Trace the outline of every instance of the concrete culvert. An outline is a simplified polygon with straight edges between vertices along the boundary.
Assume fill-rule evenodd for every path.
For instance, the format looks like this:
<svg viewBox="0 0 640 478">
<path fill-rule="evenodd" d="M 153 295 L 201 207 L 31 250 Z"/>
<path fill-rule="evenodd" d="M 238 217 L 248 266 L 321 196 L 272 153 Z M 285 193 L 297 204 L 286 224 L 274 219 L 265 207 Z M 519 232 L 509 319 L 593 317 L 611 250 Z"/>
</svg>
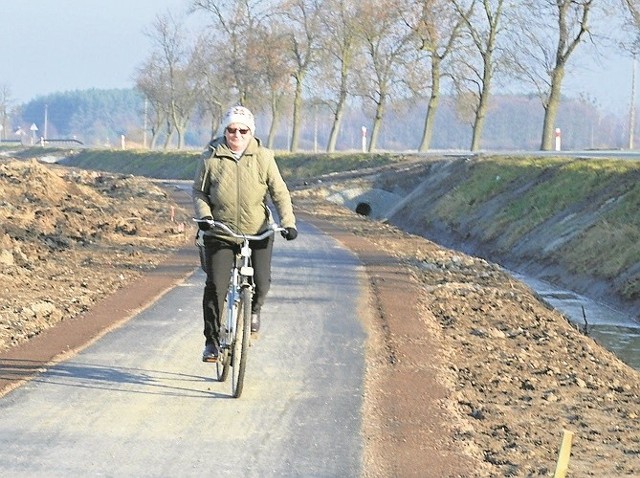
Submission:
<svg viewBox="0 0 640 478">
<path fill-rule="evenodd" d="M 368 216 L 371 214 L 372 210 L 371 206 L 367 203 L 365 202 L 361 202 L 357 204 L 355 211 L 357 213 L 364 216 Z"/>
</svg>

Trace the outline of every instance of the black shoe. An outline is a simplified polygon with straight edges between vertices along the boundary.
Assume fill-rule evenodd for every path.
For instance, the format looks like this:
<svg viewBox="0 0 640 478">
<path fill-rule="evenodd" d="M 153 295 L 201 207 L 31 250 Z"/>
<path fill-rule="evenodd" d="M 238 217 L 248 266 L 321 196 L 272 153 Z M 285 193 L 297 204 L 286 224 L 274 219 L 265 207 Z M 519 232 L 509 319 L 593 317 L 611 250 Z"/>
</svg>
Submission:
<svg viewBox="0 0 640 478">
<path fill-rule="evenodd" d="M 218 359 L 219 352 L 217 344 L 215 342 L 211 342 L 206 344 L 205 348 L 202 355 L 202 362 L 216 362 Z"/>
<path fill-rule="evenodd" d="M 251 318 L 251 333 L 255 333 L 259 332 L 260 326 L 260 313 L 252 313 Z"/>
</svg>

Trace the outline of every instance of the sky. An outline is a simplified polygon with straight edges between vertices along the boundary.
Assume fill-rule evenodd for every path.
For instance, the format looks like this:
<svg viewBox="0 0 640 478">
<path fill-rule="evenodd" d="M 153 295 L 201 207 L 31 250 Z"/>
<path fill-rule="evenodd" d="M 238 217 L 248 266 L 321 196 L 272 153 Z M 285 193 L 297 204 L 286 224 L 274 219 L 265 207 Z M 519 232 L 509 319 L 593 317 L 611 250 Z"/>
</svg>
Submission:
<svg viewBox="0 0 640 478">
<path fill-rule="evenodd" d="M 136 70 L 150 54 L 151 43 L 143 31 L 150 28 L 156 16 L 171 12 L 178 15 L 183 14 L 191 2 L 187 0 L 0 0 L 0 86 L 9 86 L 14 103 L 20 104 L 41 96 L 53 93 L 94 88 L 104 89 L 133 87 Z M 598 62 L 581 62 L 581 68 L 567 76 L 563 85 L 563 93 L 572 96 L 587 94 L 604 110 L 620 114 L 628 111 L 631 97 L 632 60 L 612 54 Z M 640 79 L 640 66 L 636 77 Z"/>
<path fill-rule="evenodd" d="M 190 4 L 188 0 L 0 0 L 0 85 L 9 87 L 14 103 L 27 102 L 39 96 L 60 92 L 95 88 L 104 89 L 133 87 L 136 70 L 150 54 L 151 42 L 143 31 L 149 30 L 156 16 L 171 12 L 178 15 L 184 13 Z"/>
</svg>

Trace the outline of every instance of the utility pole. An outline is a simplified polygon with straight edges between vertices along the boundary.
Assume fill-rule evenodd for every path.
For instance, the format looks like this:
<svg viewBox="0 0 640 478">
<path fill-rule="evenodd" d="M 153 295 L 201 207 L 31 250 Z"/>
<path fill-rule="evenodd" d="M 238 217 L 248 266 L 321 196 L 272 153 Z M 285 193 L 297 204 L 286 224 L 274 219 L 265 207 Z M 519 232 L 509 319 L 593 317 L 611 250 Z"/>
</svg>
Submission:
<svg viewBox="0 0 640 478">
<path fill-rule="evenodd" d="M 147 130 L 148 124 L 147 126 L 148 118 L 147 120 L 148 110 L 148 101 L 146 97 L 145 96 L 144 105 L 144 116 L 143 137 L 143 148 L 147 150 Z"/>
<path fill-rule="evenodd" d="M 318 103 L 315 103 L 314 108 L 314 153 L 317 153 L 318 149 Z"/>
<path fill-rule="evenodd" d="M 632 60 L 632 75 L 631 96 L 629 116 L 629 149 L 632 150 L 634 149 L 634 140 L 636 108 L 635 104 L 636 94 L 636 55 L 634 52 Z"/>
<path fill-rule="evenodd" d="M 46 143 L 48 136 L 48 106 L 49 105 L 45 104 L 44 115 L 44 124 L 43 139 Z"/>
</svg>

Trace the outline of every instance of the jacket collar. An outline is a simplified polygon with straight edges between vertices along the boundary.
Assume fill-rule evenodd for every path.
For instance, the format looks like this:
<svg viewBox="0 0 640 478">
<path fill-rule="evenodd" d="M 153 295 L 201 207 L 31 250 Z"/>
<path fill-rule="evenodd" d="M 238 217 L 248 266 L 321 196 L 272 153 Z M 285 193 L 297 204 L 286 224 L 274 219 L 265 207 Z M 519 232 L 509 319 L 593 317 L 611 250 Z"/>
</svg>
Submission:
<svg viewBox="0 0 640 478">
<path fill-rule="evenodd" d="M 212 150 L 212 155 L 220 157 L 220 156 L 229 157 L 234 157 L 234 153 L 230 149 L 227 144 L 224 135 L 213 139 L 208 145 L 208 149 Z M 256 154 L 262 142 L 257 137 L 252 137 L 246 149 L 243 154 L 243 156 L 254 155 Z"/>
</svg>

